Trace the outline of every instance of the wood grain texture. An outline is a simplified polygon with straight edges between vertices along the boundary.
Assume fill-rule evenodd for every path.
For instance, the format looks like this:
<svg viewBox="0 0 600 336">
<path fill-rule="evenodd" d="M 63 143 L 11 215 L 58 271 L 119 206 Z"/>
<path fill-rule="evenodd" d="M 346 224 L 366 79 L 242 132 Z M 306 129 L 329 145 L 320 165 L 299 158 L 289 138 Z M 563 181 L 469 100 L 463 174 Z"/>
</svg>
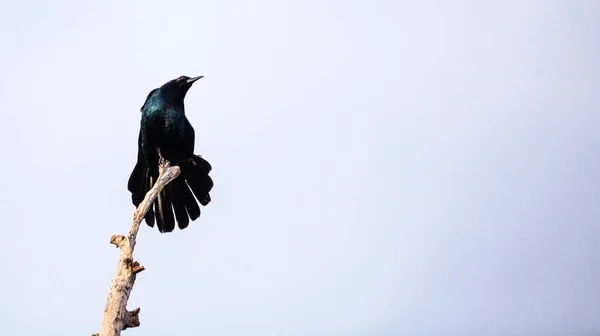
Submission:
<svg viewBox="0 0 600 336">
<path fill-rule="evenodd" d="M 122 330 L 134 327 L 138 327 L 140 324 L 139 316 L 140 308 L 137 308 L 132 311 L 127 311 L 126 306 L 137 275 L 145 268 L 133 259 L 133 252 L 136 244 L 137 234 L 144 217 L 163 188 L 180 174 L 180 168 L 176 166 L 171 167 L 167 160 L 161 159 L 159 162 L 159 176 L 156 183 L 151 190 L 147 192 L 144 199 L 137 208 L 134 214 L 132 227 L 127 236 L 119 235 L 113 235 L 110 240 L 110 243 L 116 245 L 120 250 L 119 260 L 116 273 L 112 281 L 107 301 L 104 312 L 104 316 L 100 333 L 93 335 L 106 336 L 116 336 L 120 335 Z"/>
</svg>

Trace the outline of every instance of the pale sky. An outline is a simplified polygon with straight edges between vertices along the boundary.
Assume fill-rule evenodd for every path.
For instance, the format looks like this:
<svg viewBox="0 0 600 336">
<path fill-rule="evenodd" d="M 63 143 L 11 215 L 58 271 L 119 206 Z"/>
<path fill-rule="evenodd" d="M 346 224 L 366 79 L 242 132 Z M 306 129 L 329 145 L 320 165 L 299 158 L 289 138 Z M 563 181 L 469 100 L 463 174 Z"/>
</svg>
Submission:
<svg viewBox="0 0 600 336">
<path fill-rule="evenodd" d="M 108 291 L 119 253 L 109 242 L 110 235 L 128 232 L 134 209 L 125 185 L 136 160 L 140 108 L 149 91 L 180 75 L 205 75 L 187 94 L 186 112 L 196 131 L 196 152 L 213 164 L 213 201 L 188 229 L 163 235 L 143 224 L 134 257 L 147 268 L 137 279 L 128 308 L 141 307 L 141 327 L 124 331 L 123 335 L 393 336 L 600 335 L 600 102 L 599 1 L 310 1 L 20 1 L 4 1 L 0 7 L 2 145 L 0 204 L 3 238 L 0 248 L 0 335 L 88 335 L 99 331 Z"/>
</svg>

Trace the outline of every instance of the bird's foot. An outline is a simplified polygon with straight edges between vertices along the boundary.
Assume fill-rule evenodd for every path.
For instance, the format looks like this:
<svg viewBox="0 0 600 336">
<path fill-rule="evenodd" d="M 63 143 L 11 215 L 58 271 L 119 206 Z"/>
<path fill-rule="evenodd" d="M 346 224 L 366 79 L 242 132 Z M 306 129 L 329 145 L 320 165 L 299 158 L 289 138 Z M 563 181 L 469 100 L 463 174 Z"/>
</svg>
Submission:
<svg viewBox="0 0 600 336">
<path fill-rule="evenodd" d="M 159 167 L 165 167 L 168 163 L 169 165 L 169 161 L 164 158 L 161 156 L 159 156 L 159 162 L 158 160 Z"/>
<path fill-rule="evenodd" d="M 155 147 L 159 158 L 158 163 L 160 167 L 164 167 L 170 162 L 162 156 L 161 151 L 159 147 Z"/>
</svg>

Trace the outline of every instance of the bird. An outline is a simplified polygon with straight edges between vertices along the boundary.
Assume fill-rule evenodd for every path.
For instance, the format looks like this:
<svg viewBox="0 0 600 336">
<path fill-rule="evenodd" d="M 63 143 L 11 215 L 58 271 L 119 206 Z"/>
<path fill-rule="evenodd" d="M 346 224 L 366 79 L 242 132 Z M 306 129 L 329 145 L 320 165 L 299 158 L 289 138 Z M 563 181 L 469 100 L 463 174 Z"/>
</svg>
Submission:
<svg viewBox="0 0 600 336">
<path fill-rule="evenodd" d="M 212 169 L 211 164 L 199 155 L 194 154 L 195 131 L 185 114 L 184 100 L 188 91 L 194 83 L 205 76 L 190 77 L 180 76 L 149 92 L 140 110 L 141 114 L 137 160 L 128 181 L 128 189 L 131 193 L 132 202 L 137 208 L 157 180 L 159 173 L 159 160 L 163 159 L 180 167 L 181 173 L 160 192 L 144 218 L 148 226 L 154 227 L 155 222 L 160 233 L 172 232 L 175 228 L 175 219 L 180 230 L 187 228 L 190 222 L 200 217 L 201 212 L 198 203 L 206 207 L 211 201 L 210 192 L 215 184 L 209 174 Z"/>
</svg>

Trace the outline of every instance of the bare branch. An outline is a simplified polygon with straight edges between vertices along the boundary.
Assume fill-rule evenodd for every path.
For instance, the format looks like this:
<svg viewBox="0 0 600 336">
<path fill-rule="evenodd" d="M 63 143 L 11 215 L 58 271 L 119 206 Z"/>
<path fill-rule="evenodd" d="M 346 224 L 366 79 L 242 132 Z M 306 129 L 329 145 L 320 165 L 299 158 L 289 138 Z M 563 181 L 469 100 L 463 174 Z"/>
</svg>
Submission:
<svg viewBox="0 0 600 336">
<path fill-rule="evenodd" d="M 93 334 L 100 336 L 119 336 L 122 330 L 140 325 L 139 316 L 140 308 L 137 308 L 132 311 L 127 311 L 126 306 L 136 278 L 136 274 L 142 272 L 145 268 L 133 259 L 133 252 L 136 242 L 137 234 L 141 223 L 144 217 L 149 210 L 160 191 L 180 174 L 180 168 L 176 166 L 172 167 L 168 161 L 161 159 L 159 162 L 159 176 L 153 188 L 146 194 L 144 199 L 137 208 L 134 214 L 133 223 L 128 236 L 118 235 L 113 235 L 109 242 L 120 249 L 120 256 L 116 274 L 113 279 L 104 312 L 104 317 L 100 334 Z"/>
</svg>

